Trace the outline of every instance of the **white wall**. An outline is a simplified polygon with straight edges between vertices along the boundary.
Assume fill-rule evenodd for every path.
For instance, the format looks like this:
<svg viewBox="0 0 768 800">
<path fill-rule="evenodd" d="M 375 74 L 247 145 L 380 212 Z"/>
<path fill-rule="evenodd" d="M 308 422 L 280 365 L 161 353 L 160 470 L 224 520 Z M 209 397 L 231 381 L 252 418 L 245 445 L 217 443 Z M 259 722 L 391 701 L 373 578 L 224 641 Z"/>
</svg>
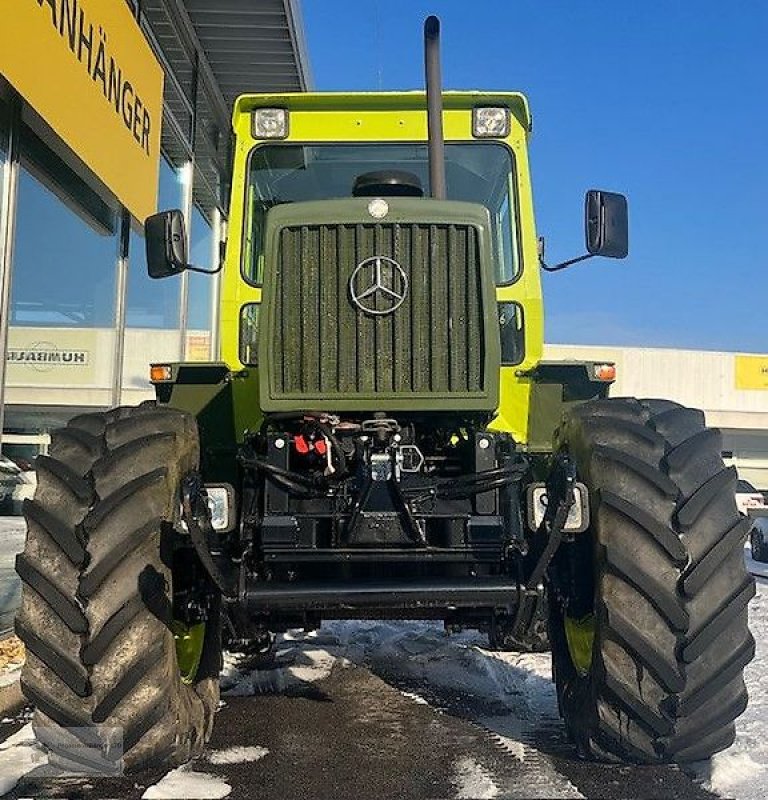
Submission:
<svg viewBox="0 0 768 800">
<path fill-rule="evenodd" d="M 760 369 L 763 361 L 768 367 L 768 357 L 726 352 L 599 346 L 584 346 L 548 344 L 544 349 L 544 358 L 552 360 L 603 360 L 616 362 L 617 379 L 611 390 L 611 396 L 655 397 L 666 398 L 704 410 L 708 425 L 723 429 L 723 450 L 733 452 L 733 461 L 742 477 L 761 489 L 768 489 L 768 381 L 761 380 Z M 742 388 L 748 384 L 755 388 Z"/>
</svg>

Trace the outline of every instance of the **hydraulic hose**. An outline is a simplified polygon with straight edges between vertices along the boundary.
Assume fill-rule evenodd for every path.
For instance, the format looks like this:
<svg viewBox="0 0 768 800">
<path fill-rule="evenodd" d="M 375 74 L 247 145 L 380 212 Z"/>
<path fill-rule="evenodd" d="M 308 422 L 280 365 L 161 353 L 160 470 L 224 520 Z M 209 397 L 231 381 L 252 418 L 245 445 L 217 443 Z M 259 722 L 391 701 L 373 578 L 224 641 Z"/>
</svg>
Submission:
<svg viewBox="0 0 768 800">
<path fill-rule="evenodd" d="M 328 488 L 328 484 L 325 478 L 309 478 L 301 474 L 289 471 L 261 459 L 241 457 L 240 462 L 242 466 L 264 472 L 270 479 L 284 487 L 288 492 L 307 498 L 320 497 L 324 496 Z"/>
</svg>

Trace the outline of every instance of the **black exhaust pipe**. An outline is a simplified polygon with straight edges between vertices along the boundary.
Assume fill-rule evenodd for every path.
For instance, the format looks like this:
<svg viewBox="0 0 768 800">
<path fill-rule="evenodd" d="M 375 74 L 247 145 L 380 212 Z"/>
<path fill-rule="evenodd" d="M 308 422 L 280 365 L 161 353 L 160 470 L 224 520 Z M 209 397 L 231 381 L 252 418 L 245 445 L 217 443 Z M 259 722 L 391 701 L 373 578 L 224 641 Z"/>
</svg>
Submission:
<svg viewBox="0 0 768 800">
<path fill-rule="evenodd" d="M 429 16 L 424 22 L 424 38 L 426 86 L 430 188 L 431 196 L 436 199 L 447 199 L 442 111 L 442 97 L 440 51 L 440 20 L 435 16 Z"/>
</svg>

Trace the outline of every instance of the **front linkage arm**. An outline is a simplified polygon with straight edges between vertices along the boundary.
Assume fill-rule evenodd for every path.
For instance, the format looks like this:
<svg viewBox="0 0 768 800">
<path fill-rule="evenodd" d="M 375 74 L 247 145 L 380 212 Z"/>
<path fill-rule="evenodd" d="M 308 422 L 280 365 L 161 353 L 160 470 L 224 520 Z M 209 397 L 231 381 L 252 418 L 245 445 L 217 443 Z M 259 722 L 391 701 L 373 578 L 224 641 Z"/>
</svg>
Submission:
<svg viewBox="0 0 768 800">
<path fill-rule="evenodd" d="M 576 469 L 574 463 L 566 453 L 562 452 L 555 456 L 554 464 L 547 480 L 547 507 L 544 517 L 534 539 L 534 553 L 539 552 L 525 585 L 525 591 L 521 593 L 521 601 L 518 606 L 512 626 L 512 638 L 523 641 L 529 628 L 537 619 L 544 602 L 542 581 L 550 563 L 562 541 L 569 514 L 575 502 Z M 546 543 L 540 551 L 536 545 L 545 539 Z"/>
<path fill-rule="evenodd" d="M 232 600 L 238 597 L 238 584 L 237 575 L 231 563 L 220 551 L 218 537 L 211 524 L 210 512 L 204 494 L 202 479 L 198 473 L 189 473 L 182 482 L 182 502 L 183 520 L 187 527 L 190 539 L 201 563 L 215 585 L 225 598 Z"/>
</svg>

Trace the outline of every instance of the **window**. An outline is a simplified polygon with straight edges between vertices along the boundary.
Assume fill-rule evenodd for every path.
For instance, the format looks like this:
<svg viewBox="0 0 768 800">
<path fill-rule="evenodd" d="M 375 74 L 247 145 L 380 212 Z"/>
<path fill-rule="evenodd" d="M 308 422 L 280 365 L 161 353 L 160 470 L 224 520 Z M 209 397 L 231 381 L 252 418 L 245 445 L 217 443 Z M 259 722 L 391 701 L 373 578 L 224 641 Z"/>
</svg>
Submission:
<svg viewBox="0 0 768 800">
<path fill-rule="evenodd" d="M 258 146 L 252 153 L 246 206 L 248 223 L 245 235 L 243 270 L 245 279 L 259 285 L 262 278 L 263 235 L 265 216 L 268 209 L 282 203 L 333 198 L 350 197 L 355 179 L 363 173 L 386 170 L 399 170 L 413 174 L 424 187 L 428 186 L 428 156 L 426 144 L 333 144 L 312 146 L 276 144 Z M 496 143 L 449 143 L 445 146 L 448 199 L 482 204 L 488 208 L 491 217 L 494 248 L 497 255 L 497 283 L 513 281 L 520 269 L 517 235 L 514 167 L 512 153 L 506 146 Z"/>
<path fill-rule="evenodd" d="M 205 361 L 210 359 L 212 316 L 212 295 L 215 276 L 188 272 L 187 327 L 187 339 L 185 347 L 185 358 L 194 361 Z M 192 212 L 190 257 L 193 265 L 208 268 L 214 267 L 214 232 L 210 223 L 196 206 Z"/>
<path fill-rule="evenodd" d="M 39 161 L 24 156 L 19 181 L 10 322 L 12 326 L 92 328 L 108 328 L 114 325 L 117 257 L 118 251 L 116 215 L 88 190 L 84 183 L 58 161 L 56 173 L 49 172 Z"/>
<path fill-rule="evenodd" d="M 9 127 L 8 108 L 6 104 L 0 98 L 0 219 L 2 219 L 4 189 L 7 172 L 8 132 Z M 0 249 L 0 258 L 2 258 L 2 253 Z M 2 89 L 2 84 L 0 84 L 0 92 Z M 2 243 L 0 243 L 0 248 L 2 247 Z"/>
<path fill-rule="evenodd" d="M 126 323 L 123 368 L 123 389 L 136 390 L 145 393 L 151 391 L 149 380 L 149 364 L 153 362 L 178 361 L 182 354 L 180 324 L 181 276 L 174 276 L 159 280 L 151 279 L 147 274 L 145 240 L 142 234 L 132 231 L 130 235 L 126 301 Z M 183 172 L 173 167 L 163 158 L 160 164 L 159 195 L 159 208 L 163 210 L 183 207 Z M 123 403 L 136 402 L 133 396 L 123 393 Z"/>
<path fill-rule="evenodd" d="M 150 328 L 166 330 L 178 330 L 180 322 L 180 302 L 181 280 L 180 276 L 174 276 L 159 280 L 150 279 L 147 272 L 144 236 L 132 231 L 130 240 L 126 308 L 126 323 L 129 328 Z M 181 179 L 180 172 L 172 167 L 166 160 L 162 158 L 160 168 L 159 197 L 159 208 L 163 210 L 181 208 L 183 204 Z"/>
</svg>

